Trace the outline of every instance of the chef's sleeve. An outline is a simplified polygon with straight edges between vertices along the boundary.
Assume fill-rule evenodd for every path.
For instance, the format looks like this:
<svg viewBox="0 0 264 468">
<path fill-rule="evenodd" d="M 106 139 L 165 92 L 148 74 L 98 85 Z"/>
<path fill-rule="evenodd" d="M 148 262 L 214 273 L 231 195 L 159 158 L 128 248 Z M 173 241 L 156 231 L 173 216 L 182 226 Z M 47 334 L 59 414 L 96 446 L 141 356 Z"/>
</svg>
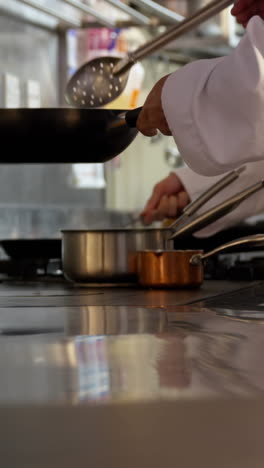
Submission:
<svg viewBox="0 0 264 468">
<path fill-rule="evenodd" d="M 248 24 L 246 32 L 236 48 L 229 55 L 220 58 L 196 61 L 181 68 L 169 76 L 165 83 L 162 93 L 162 105 L 170 129 L 181 154 L 187 165 L 195 172 L 207 176 L 214 176 L 224 173 L 245 163 L 259 161 L 264 159 L 264 22 L 260 17 L 254 16 Z"/>
<path fill-rule="evenodd" d="M 262 189 L 245 200 L 235 209 L 231 212 L 207 227 L 193 234 L 198 237 L 208 237 L 215 234 L 220 231 L 230 227 L 253 216 L 260 215 L 264 215 L 264 196 Z M 246 169 L 240 174 L 239 178 L 234 181 L 222 191 L 216 195 L 200 209 L 199 214 L 212 207 L 220 203 L 251 185 L 258 182 L 262 178 L 264 178 L 264 161 L 246 164 Z M 210 177 L 199 175 L 191 170 L 189 167 L 184 167 L 177 170 L 177 174 L 189 195 L 191 201 L 195 200 L 199 195 L 223 177 L 223 175 Z"/>
</svg>

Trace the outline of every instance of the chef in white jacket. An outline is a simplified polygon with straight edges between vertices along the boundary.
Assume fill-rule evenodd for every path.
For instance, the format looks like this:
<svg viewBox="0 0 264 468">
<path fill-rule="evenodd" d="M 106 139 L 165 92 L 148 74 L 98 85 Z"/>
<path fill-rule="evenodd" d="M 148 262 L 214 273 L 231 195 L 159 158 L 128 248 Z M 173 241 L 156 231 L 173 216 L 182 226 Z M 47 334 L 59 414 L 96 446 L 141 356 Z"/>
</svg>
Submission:
<svg viewBox="0 0 264 468">
<path fill-rule="evenodd" d="M 229 189 L 214 197 L 214 204 L 245 187 L 264 177 L 264 20 L 264 0 L 239 0 L 232 12 L 247 29 L 239 44 L 229 56 L 213 59 L 196 61 L 161 79 L 154 87 L 148 97 L 138 120 L 138 128 L 144 135 L 151 136 L 159 130 L 166 135 L 172 135 L 184 160 L 188 167 L 174 174 L 175 190 L 172 190 L 172 184 L 170 179 L 170 193 L 168 194 L 168 186 L 163 182 L 164 192 L 160 191 L 160 200 L 155 200 L 155 207 L 152 203 L 155 193 L 151 198 L 143 213 L 147 224 L 151 220 L 174 215 L 197 194 L 216 181 L 215 177 L 222 177 L 224 173 L 247 163 L 247 169 L 240 177 L 239 181 L 232 184 Z M 224 220 L 227 226 L 239 220 L 264 211 L 264 194 L 260 192 L 244 203 Z M 210 227 L 215 231 L 225 227 L 222 220 Z M 214 233 L 203 229 L 202 236 Z M 162 210 L 159 209 L 159 203 L 163 203 Z M 168 204 L 166 213 L 165 204 L 166 198 Z M 163 195 L 172 195 L 174 199 Z"/>
</svg>

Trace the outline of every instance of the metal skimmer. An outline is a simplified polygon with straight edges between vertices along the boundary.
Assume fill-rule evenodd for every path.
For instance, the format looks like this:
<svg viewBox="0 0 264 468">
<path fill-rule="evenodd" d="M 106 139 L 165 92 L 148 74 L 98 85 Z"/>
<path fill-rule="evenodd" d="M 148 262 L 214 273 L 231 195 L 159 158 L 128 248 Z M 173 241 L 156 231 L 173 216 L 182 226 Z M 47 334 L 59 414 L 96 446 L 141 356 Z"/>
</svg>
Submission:
<svg viewBox="0 0 264 468">
<path fill-rule="evenodd" d="M 113 100 L 122 93 L 126 85 L 128 78 L 128 72 L 119 77 L 113 74 L 114 67 L 120 60 L 120 58 L 112 57 L 104 57 L 102 58 L 97 58 L 83 65 L 72 77 L 67 86 L 66 95 L 66 99 L 69 104 L 79 107 L 92 108 L 100 107 Z"/>
<path fill-rule="evenodd" d="M 138 61 L 148 56 L 189 31 L 195 27 L 221 11 L 228 6 L 233 4 L 234 0 L 214 0 L 177 25 L 173 27 L 153 40 L 148 42 L 123 58 L 107 56 L 94 59 L 82 66 L 71 78 L 67 86 L 65 95 L 67 102 L 71 105 L 78 107 L 94 108 L 103 106 L 115 100 L 124 91 L 128 77 L 128 73 L 132 66 Z"/>
</svg>

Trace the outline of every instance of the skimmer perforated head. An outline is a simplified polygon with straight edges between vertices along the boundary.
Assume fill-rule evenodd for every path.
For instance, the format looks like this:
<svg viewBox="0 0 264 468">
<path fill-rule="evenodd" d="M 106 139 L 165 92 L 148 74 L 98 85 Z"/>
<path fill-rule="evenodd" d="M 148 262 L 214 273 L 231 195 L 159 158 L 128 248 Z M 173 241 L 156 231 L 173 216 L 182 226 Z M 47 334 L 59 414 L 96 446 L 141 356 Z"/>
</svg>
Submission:
<svg viewBox="0 0 264 468">
<path fill-rule="evenodd" d="M 65 96 L 68 103 L 76 107 L 91 108 L 96 108 L 104 106 L 118 97 L 123 91 L 127 83 L 128 73 L 116 76 L 113 74 L 113 70 L 116 63 L 120 61 L 120 58 L 114 57 L 104 57 L 100 58 L 97 58 L 85 64 L 80 68 L 76 72 L 71 78 L 67 86 Z"/>
</svg>

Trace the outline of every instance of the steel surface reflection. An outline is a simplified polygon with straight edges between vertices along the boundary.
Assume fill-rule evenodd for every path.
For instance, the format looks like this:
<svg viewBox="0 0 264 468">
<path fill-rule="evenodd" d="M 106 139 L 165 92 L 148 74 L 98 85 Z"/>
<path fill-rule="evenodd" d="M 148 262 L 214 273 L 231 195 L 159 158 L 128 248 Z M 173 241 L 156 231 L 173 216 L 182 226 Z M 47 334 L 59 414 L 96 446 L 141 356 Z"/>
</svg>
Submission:
<svg viewBox="0 0 264 468">
<path fill-rule="evenodd" d="M 71 337 L 50 335 L 6 337 L 0 339 L 0 403 L 18 403 L 22 402 L 39 403 L 50 402 L 74 404 L 109 402 L 158 400 L 162 399 L 213 398 L 220 395 L 256 395 L 264 392 L 264 383 L 262 357 L 264 350 L 263 324 L 240 322 L 217 316 L 204 309 L 192 314 L 192 308 L 189 313 L 176 313 L 173 320 L 169 324 L 169 331 L 150 333 L 144 333 L 139 326 L 137 334 L 101 335 L 97 333 L 101 330 L 116 330 L 114 323 L 106 326 L 104 313 L 98 315 L 98 322 L 85 322 L 84 318 L 90 318 L 86 309 L 81 321 L 83 329 L 95 335 L 81 334 Z"/>
<path fill-rule="evenodd" d="M 167 318 L 165 310 L 161 308 L 149 309 L 143 307 L 113 306 L 87 306 L 78 308 L 78 312 L 71 310 L 68 311 L 66 317 L 66 333 L 68 336 L 79 335 L 111 335 L 130 334 L 153 333 L 161 333 L 166 330 L 167 322 Z"/>
<path fill-rule="evenodd" d="M 55 336 L 102 335 L 136 334 L 147 333 L 161 333 L 166 331 L 167 323 L 167 318 L 166 311 L 161 308 L 150 308 L 127 306 L 81 306 L 76 307 L 65 307 L 61 308 L 57 307 L 8 307 L 6 308 L 0 307 L 0 334 L 6 336 L 31 335 L 49 335 L 54 334 Z"/>
<path fill-rule="evenodd" d="M 173 335 L 146 335 L 123 335 L 118 337 L 92 336 L 78 336 L 71 343 L 75 348 L 75 359 L 78 390 L 75 401 L 87 402 L 92 401 L 129 401 L 141 399 L 154 399 L 169 396 L 171 392 L 176 396 L 189 386 L 191 382 L 191 367 L 186 352 L 185 341 L 185 334 Z"/>
</svg>

